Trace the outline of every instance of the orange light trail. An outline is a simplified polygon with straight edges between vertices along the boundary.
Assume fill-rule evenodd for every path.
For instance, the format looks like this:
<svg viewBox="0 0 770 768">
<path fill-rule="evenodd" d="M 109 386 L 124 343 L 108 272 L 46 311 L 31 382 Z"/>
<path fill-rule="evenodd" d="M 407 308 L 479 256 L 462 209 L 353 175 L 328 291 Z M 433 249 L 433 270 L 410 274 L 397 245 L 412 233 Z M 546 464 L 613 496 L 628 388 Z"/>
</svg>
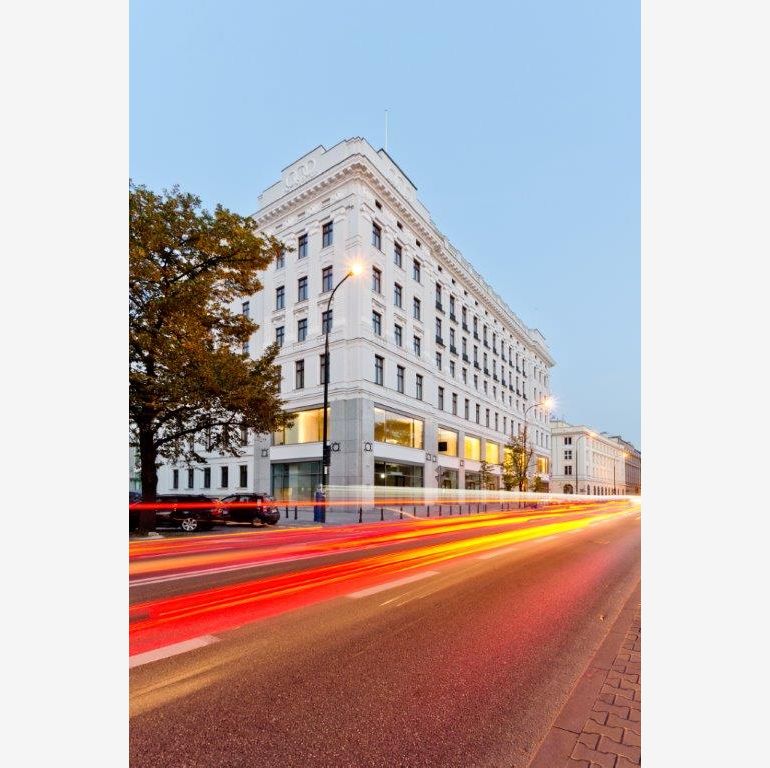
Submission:
<svg viewBox="0 0 770 768">
<path fill-rule="evenodd" d="M 379 524 L 392 528 L 375 536 L 371 529 L 351 539 L 351 527 L 336 530 L 338 538 L 322 543 L 335 552 L 461 531 L 479 531 L 479 536 L 436 542 L 399 551 L 368 555 L 352 561 L 316 567 L 172 597 L 138 603 L 130 607 L 130 655 L 201 635 L 218 632 L 387 581 L 396 576 L 523 542 L 581 528 L 638 509 L 624 502 L 606 502 L 581 508 L 582 516 L 576 516 L 573 508 L 560 514 L 493 515 L 472 519 L 420 520 L 419 526 L 409 522 L 410 530 L 401 530 L 402 524 Z M 196 565 L 225 563 L 227 553 L 210 553 L 218 556 L 208 561 L 203 553 L 194 549 L 195 545 L 204 546 L 209 537 L 198 537 L 198 542 L 179 542 L 190 547 Z M 514 529 L 491 532 L 483 530 L 506 523 Z M 330 529 L 316 529 L 312 533 L 317 535 Z M 178 548 L 172 547 L 164 550 L 169 553 Z M 299 546 L 313 546 L 312 541 Z"/>
</svg>

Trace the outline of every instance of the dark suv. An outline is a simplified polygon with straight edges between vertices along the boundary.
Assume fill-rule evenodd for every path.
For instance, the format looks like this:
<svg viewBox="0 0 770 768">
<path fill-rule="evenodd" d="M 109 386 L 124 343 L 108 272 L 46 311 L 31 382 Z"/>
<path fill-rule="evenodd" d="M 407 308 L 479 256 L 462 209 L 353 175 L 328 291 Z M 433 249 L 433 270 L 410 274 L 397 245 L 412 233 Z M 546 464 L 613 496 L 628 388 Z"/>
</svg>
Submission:
<svg viewBox="0 0 770 768">
<path fill-rule="evenodd" d="M 192 533 L 201 530 L 209 530 L 216 524 L 224 524 L 223 510 L 217 505 L 213 499 L 204 495 L 194 494 L 167 494 L 165 495 L 158 495 L 156 503 L 163 506 L 156 510 L 156 525 L 180 527 L 184 532 Z"/>
<path fill-rule="evenodd" d="M 225 511 L 225 519 L 232 522 L 249 523 L 254 527 L 258 524 L 275 525 L 280 518 L 280 512 L 275 502 L 270 495 L 262 493 L 236 493 L 222 498 L 217 502 Z"/>
</svg>

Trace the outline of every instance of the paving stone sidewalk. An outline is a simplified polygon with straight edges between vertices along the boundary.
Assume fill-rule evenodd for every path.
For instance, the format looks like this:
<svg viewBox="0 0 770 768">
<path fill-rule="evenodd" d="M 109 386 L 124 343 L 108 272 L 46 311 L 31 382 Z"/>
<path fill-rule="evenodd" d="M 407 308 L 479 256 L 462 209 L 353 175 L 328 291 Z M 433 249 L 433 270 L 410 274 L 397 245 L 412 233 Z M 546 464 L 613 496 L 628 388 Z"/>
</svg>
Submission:
<svg viewBox="0 0 770 768">
<path fill-rule="evenodd" d="M 528 768 L 628 768 L 641 765 L 641 687 L 640 678 L 641 656 L 641 610 L 638 586 L 586 671 L 579 681 Z"/>
</svg>

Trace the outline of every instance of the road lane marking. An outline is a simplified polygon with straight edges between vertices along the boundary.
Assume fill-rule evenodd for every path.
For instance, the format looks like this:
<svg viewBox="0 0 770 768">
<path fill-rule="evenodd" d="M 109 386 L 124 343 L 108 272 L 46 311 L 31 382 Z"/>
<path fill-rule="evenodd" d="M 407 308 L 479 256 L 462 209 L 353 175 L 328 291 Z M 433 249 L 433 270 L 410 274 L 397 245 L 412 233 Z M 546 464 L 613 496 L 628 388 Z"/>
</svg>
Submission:
<svg viewBox="0 0 770 768">
<path fill-rule="evenodd" d="M 313 553 L 250 563 L 245 563 L 229 566 L 222 566 L 217 568 L 203 569 L 173 574 L 133 579 L 129 584 L 129 588 L 195 577 L 241 570 L 266 567 L 271 565 L 329 556 L 338 553 L 334 552 Z"/>
<path fill-rule="evenodd" d="M 438 574 L 438 571 L 424 571 L 419 573 L 372 587 L 347 594 L 347 598 L 356 599 L 366 597 L 396 587 L 412 583 L 427 577 Z"/>
<path fill-rule="evenodd" d="M 210 645 L 219 641 L 219 638 L 209 635 L 199 637 L 184 641 L 159 648 L 129 657 L 129 669 L 148 663 L 166 658 L 200 648 Z"/>
</svg>

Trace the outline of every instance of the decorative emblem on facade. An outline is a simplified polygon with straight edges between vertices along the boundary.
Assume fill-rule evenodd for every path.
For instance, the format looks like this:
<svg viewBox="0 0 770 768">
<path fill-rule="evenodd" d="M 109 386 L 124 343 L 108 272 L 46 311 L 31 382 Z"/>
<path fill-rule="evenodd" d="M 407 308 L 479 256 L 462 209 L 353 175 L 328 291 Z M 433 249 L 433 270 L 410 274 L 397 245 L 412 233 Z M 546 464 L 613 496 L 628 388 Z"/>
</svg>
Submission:
<svg viewBox="0 0 770 768">
<path fill-rule="evenodd" d="M 301 164 L 288 173 L 285 185 L 286 189 L 290 190 L 295 188 L 309 179 L 312 175 L 315 166 L 315 162 L 312 158 Z"/>
<path fill-rule="evenodd" d="M 332 452 L 339 452 L 340 450 L 340 443 L 335 441 L 331 443 L 331 448 Z"/>
<path fill-rule="evenodd" d="M 373 448 L 372 443 L 368 441 L 367 441 L 363 443 L 363 448 L 365 452 L 371 452 Z"/>
</svg>

